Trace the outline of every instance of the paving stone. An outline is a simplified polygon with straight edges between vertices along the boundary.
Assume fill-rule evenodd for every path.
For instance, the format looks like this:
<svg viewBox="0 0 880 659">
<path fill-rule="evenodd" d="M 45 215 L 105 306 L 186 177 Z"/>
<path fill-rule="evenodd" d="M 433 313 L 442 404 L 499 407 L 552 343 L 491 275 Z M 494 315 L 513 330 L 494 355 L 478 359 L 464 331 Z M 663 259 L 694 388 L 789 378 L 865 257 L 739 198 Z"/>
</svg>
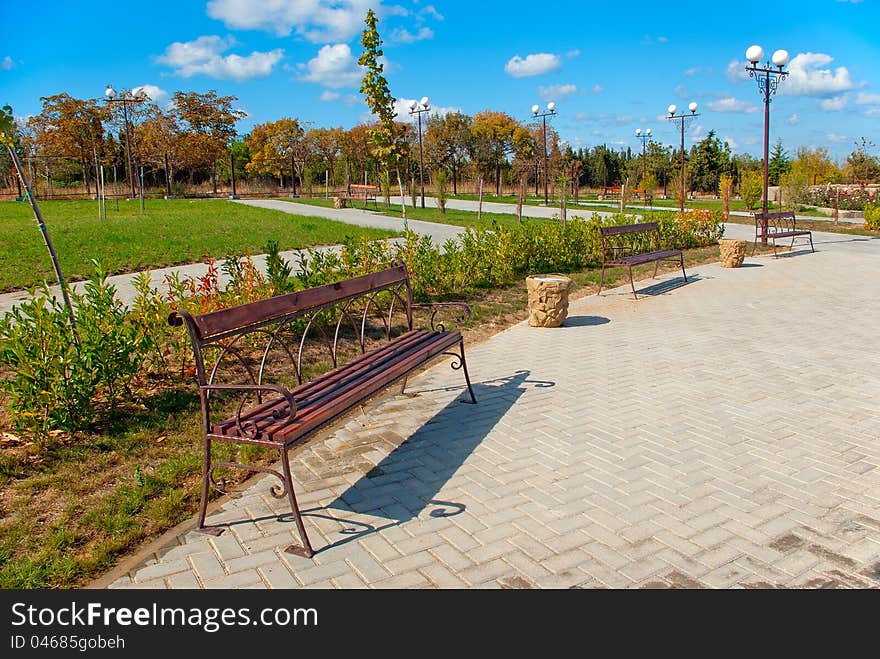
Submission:
<svg viewBox="0 0 880 659">
<path fill-rule="evenodd" d="M 186 531 L 162 556 L 143 561 L 133 585 L 120 578 L 112 586 L 185 586 L 197 582 L 263 587 L 477 587 L 481 588 L 542 587 L 864 587 L 880 585 L 880 421 L 866 392 L 880 389 L 880 375 L 868 349 L 880 322 L 874 282 L 880 280 L 880 241 L 845 240 L 816 232 L 817 252 L 778 259 L 755 257 L 758 268 L 723 269 L 715 265 L 698 266 L 694 283 L 632 301 L 626 287 L 572 301 L 569 317 L 608 318 L 607 324 L 573 323 L 563 332 L 540 332 L 522 323 L 468 350 L 480 401 L 476 407 L 451 402 L 462 393 L 461 375 L 442 364 L 410 380 L 418 398 L 385 397 L 317 436 L 292 457 L 300 500 L 315 513 L 305 517 L 318 556 L 307 560 L 280 551 L 295 540 L 292 523 L 267 518 L 286 509 L 286 502 L 271 499 L 265 482 L 256 483 L 212 516 L 233 528 L 216 539 Z M 729 235 L 748 237 L 749 226 L 728 224 Z M 846 338 L 833 342 L 816 338 L 839 335 L 843 326 Z"/>
</svg>

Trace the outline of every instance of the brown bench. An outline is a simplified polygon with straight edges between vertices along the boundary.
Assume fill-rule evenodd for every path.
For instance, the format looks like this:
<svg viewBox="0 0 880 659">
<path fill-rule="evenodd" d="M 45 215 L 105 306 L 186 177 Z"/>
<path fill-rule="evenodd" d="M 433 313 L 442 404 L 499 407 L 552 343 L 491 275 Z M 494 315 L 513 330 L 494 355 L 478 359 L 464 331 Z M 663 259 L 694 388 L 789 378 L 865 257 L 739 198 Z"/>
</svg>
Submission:
<svg viewBox="0 0 880 659">
<path fill-rule="evenodd" d="M 604 283 L 605 268 L 609 266 L 626 266 L 629 270 L 629 275 L 634 298 L 638 299 L 634 284 L 632 270 L 633 266 L 656 262 L 653 278 L 657 276 L 660 262 L 666 260 L 679 260 L 685 282 L 687 282 L 683 261 L 683 254 L 681 250 L 661 250 L 661 238 L 658 222 L 636 224 L 600 227 L 600 239 L 603 259 L 600 286 L 597 294 L 601 294 Z"/>
<path fill-rule="evenodd" d="M 342 201 L 363 201 L 366 209 L 369 201 L 373 201 L 375 207 L 378 208 L 377 196 L 380 190 L 378 186 L 359 184 L 350 184 L 348 192 L 335 194 L 334 196 Z"/>
<path fill-rule="evenodd" d="M 223 493 L 225 482 L 214 477 L 217 468 L 272 474 L 282 482 L 271 489 L 276 499 L 287 496 L 303 546 L 288 546 L 287 552 L 311 557 L 313 553 L 295 497 L 288 450 L 398 381 L 406 385 L 407 376 L 442 354 L 455 357 L 452 367 L 463 371 L 471 401 L 476 402 L 467 369 L 461 331 L 447 331 L 442 323 L 434 323 L 440 315 L 455 311 L 458 322 L 470 316 L 468 305 L 453 303 L 414 305 L 406 267 L 401 264 L 387 270 L 197 316 L 178 309 L 169 316 L 171 326 L 187 325 L 192 345 L 201 404 L 204 446 L 199 530 L 219 536 L 223 528 L 204 526 L 210 486 Z M 282 470 L 233 462 L 212 462 L 211 445 L 218 440 L 279 450 Z M 413 310 L 420 307 L 429 310 L 431 330 L 414 329 Z M 235 400 L 220 404 L 223 393 Z M 317 366 L 322 360 L 328 363 L 323 369 Z"/>
<path fill-rule="evenodd" d="M 795 238 L 805 236 L 809 238 L 811 249 L 814 254 L 815 251 L 810 230 L 798 229 L 796 225 L 796 217 L 793 211 L 765 213 L 755 213 L 755 240 L 752 254 L 754 254 L 759 240 L 765 237 L 773 242 L 774 257 L 778 258 L 775 240 L 783 238 L 792 238 L 790 247 L 794 246 Z"/>
</svg>

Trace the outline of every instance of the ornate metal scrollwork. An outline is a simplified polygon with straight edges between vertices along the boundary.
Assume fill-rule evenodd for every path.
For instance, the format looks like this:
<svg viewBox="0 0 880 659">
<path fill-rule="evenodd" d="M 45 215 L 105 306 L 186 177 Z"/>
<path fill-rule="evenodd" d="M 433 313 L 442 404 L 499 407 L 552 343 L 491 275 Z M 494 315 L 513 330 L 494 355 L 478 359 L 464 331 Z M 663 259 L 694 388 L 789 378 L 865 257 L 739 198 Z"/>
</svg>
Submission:
<svg viewBox="0 0 880 659">
<path fill-rule="evenodd" d="M 287 401 L 285 408 L 276 408 L 271 411 L 272 418 L 279 421 L 294 418 L 297 408 L 293 395 L 283 387 L 275 385 L 212 385 L 203 385 L 202 389 L 209 393 L 213 391 L 235 391 L 242 392 L 235 417 L 236 427 L 241 437 L 260 441 L 262 433 L 259 429 L 257 422 L 252 420 L 242 420 L 241 415 L 249 395 L 257 393 L 272 392 L 279 394 Z"/>
<path fill-rule="evenodd" d="M 228 494 L 226 489 L 227 481 L 225 477 L 216 478 L 214 473 L 217 468 L 233 468 L 256 473 L 268 473 L 278 478 L 281 482 L 281 486 L 277 485 L 272 485 L 270 491 L 273 497 L 279 499 L 285 497 L 287 493 L 287 486 L 283 475 L 279 472 L 270 468 L 231 462 L 217 462 L 212 465 L 208 474 L 209 481 L 213 489 L 222 494 Z"/>
<path fill-rule="evenodd" d="M 438 331 L 442 332 L 446 331 L 445 323 L 441 322 L 436 322 L 436 317 L 440 312 L 452 309 L 458 309 L 460 313 L 452 318 L 457 323 L 462 324 L 468 321 L 472 317 L 472 312 L 469 306 L 464 303 L 451 302 L 449 303 L 435 303 L 413 304 L 413 309 L 422 308 L 432 310 L 430 318 L 430 323 L 432 331 Z"/>
</svg>

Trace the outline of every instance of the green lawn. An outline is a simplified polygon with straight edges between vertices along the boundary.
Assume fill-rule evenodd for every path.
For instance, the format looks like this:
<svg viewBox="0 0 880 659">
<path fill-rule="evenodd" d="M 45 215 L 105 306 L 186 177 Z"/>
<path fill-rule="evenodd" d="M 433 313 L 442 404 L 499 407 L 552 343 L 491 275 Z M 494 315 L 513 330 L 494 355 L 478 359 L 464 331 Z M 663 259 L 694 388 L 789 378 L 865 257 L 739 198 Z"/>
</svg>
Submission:
<svg viewBox="0 0 880 659">
<path fill-rule="evenodd" d="M 290 215 L 279 211 L 247 206 L 224 200 L 148 200 L 143 216 L 136 201 L 121 201 L 117 211 L 114 203 L 107 203 L 107 221 L 99 220 L 97 203 L 93 201 L 43 201 L 39 205 L 58 253 L 65 277 L 72 281 L 88 277 L 93 271 L 90 259 L 97 259 L 110 274 L 114 274 L 202 261 L 208 257 L 221 258 L 228 255 L 260 254 L 269 239 L 277 240 L 282 250 L 339 243 L 346 237 L 386 238 L 397 234 L 385 230 L 364 228 L 320 218 Z M 0 201 L 0 292 L 32 287 L 45 280 L 54 281 L 51 262 L 28 203 Z"/>
<path fill-rule="evenodd" d="M 408 220 L 419 220 L 466 227 L 491 227 L 493 223 L 502 225 L 515 223 L 517 221 L 514 215 L 505 213 L 491 213 L 483 212 L 478 221 L 478 214 L 474 211 L 448 209 L 445 215 L 435 208 L 414 208 L 408 204 L 406 211 Z M 333 200 L 328 200 L 321 198 L 282 199 L 282 200 L 309 205 L 323 207 L 333 207 Z M 378 212 L 389 217 L 402 218 L 402 213 L 400 205 L 385 206 L 384 202 L 380 199 L 378 203 Z M 363 202 L 353 202 L 352 207 L 358 209 L 363 209 Z M 376 207 L 370 202 L 367 210 L 376 211 Z"/>
</svg>

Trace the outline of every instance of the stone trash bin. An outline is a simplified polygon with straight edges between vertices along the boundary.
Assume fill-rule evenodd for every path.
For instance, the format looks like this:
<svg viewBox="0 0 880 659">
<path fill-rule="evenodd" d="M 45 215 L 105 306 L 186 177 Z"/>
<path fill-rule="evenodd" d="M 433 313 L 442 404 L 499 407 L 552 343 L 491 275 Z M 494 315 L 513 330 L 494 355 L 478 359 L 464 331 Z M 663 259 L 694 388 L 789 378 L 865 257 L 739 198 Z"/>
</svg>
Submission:
<svg viewBox="0 0 880 659">
<path fill-rule="evenodd" d="M 721 267 L 730 268 L 737 268 L 741 266 L 744 260 L 747 242 L 745 240 L 733 239 L 719 239 Z"/>
<path fill-rule="evenodd" d="M 573 282 L 569 277 L 559 274 L 549 274 L 547 275 L 531 275 L 526 278 L 528 297 L 529 325 L 533 327 L 560 327 L 568 315 L 569 293 Z"/>
</svg>

